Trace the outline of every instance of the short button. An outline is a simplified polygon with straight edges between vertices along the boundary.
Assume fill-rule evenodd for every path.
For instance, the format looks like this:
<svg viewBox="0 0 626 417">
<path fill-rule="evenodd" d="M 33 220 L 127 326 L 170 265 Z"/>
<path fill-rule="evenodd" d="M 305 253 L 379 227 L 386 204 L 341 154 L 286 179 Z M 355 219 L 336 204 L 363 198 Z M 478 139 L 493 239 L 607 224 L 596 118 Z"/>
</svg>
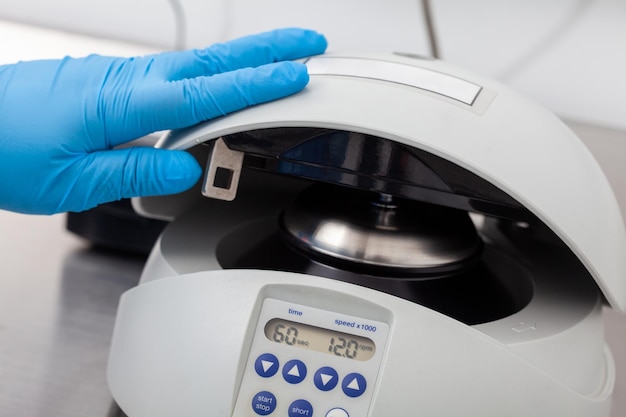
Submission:
<svg viewBox="0 0 626 417">
<path fill-rule="evenodd" d="M 307 374 L 307 370 L 306 366 L 302 361 L 298 360 L 289 360 L 283 367 L 282 373 L 283 377 L 288 383 L 293 384 L 297 384 L 303 381 Z"/>
<path fill-rule="evenodd" d="M 252 408 L 255 413 L 263 416 L 271 414 L 275 410 L 276 406 L 276 397 L 271 392 L 265 391 L 261 391 L 254 396 L 252 402 Z"/>
<path fill-rule="evenodd" d="M 344 378 L 342 382 L 342 389 L 345 395 L 355 398 L 361 396 L 365 392 L 367 385 L 366 380 L 361 374 L 357 373 L 351 373 Z"/>
<path fill-rule="evenodd" d="M 337 386 L 339 379 L 338 373 L 333 368 L 329 367 L 322 367 L 315 373 L 314 378 L 314 383 L 317 388 L 322 391 L 329 391 L 333 389 Z"/>
<path fill-rule="evenodd" d="M 257 374 L 262 377 L 267 378 L 274 376 L 277 372 L 279 368 L 279 362 L 276 356 L 270 353 L 266 353 L 261 355 L 256 359 L 254 367 Z"/>
<path fill-rule="evenodd" d="M 288 412 L 288 417 L 313 417 L 313 408 L 310 402 L 303 399 L 295 400 L 289 407 Z"/>
<path fill-rule="evenodd" d="M 345 410 L 341 408 L 334 408 L 330 410 L 329 410 L 325 416 L 326 417 L 349 417 L 349 413 Z"/>
</svg>

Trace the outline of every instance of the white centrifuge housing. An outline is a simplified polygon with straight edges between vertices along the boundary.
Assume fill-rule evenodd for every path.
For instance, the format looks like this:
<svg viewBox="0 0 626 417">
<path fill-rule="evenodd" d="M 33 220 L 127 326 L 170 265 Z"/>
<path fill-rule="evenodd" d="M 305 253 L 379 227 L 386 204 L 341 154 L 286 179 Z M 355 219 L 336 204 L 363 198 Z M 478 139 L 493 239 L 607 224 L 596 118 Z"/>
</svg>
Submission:
<svg viewBox="0 0 626 417">
<path fill-rule="evenodd" d="M 111 351 L 108 379 L 115 400 L 129 417 L 279 416 L 283 417 L 498 416 L 609 416 L 615 366 L 603 339 L 602 303 L 624 312 L 626 305 L 626 233 L 617 203 L 604 175 L 586 148 L 558 118 L 493 81 L 483 79 L 438 61 L 405 56 L 350 56 L 329 54 L 306 60 L 312 80 L 306 90 L 289 98 L 250 108 L 185 130 L 169 132 L 157 146 L 188 150 L 207 166 L 204 179 L 197 189 L 175 196 L 143 198 L 133 202 L 144 216 L 172 220 L 153 249 L 139 285 L 122 296 Z"/>
</svg>

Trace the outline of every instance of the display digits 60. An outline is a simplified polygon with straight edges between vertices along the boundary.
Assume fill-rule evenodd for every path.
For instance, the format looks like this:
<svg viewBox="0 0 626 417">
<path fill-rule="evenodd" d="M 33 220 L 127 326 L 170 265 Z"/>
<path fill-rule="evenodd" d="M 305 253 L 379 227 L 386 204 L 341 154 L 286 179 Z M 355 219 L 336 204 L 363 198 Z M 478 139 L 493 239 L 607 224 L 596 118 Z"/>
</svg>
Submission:
<svg viewBox="0 0 626 417">
<path fill-rule="evenodd" d="M 370 359 L 375 354 L 375 345 L 373 341 L 367 338 L 300 323 L 293 322 L 286 320 L 276 318 L 269 321 L 266 325 L 264 331 L 266 337 L 271 341 L 279 343 L 334 355 L 340 357 L 364 361 Z"/>
<path fill-rule="evenodd" d="M 272 335 L 272 340 L 278 343 L 284 343 L 291 346 L 297 344 L 299 332 L 297 327 L 293 326 L 288 327 L 282 323 L 278 323 L 274 328 Z"/>
</svg>

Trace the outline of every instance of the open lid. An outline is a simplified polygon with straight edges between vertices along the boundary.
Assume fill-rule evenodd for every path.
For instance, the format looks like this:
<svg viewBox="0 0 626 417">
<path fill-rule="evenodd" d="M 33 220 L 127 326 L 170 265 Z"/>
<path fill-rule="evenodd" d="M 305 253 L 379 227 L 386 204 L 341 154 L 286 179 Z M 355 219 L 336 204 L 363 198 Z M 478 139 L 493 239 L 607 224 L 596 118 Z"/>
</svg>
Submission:
<svg viewBox="0 0 626 417">
<path fill-rule="evenodd" d="M 311 80 L 305 90 L 291 97 L 257 106 L 189 128 L 170 132 L 163 137 L 157 146 L 172 149 L 189 149 L 200 143 L 231 134 L 269 128 L 305 127 L 334 129 L 361 133 L 405 144 L 428 152 L 464 168 L 508 194 L 551 229 L 572 251 L 588 270 L 613 308 L 626 312 L 626 232 L 620 210 L 611 188 L 600 167 L 585 146 L 565 124 L 550 112 L 493 81 L 480 78 L 442 62 L 395 55 L 355 57 L 329 54 L 306 60 Z M 178 214 L 180 195 L 136 199 L 133 204 L 139 213 L 149 217 L 172 218 Z"/>
</svg>

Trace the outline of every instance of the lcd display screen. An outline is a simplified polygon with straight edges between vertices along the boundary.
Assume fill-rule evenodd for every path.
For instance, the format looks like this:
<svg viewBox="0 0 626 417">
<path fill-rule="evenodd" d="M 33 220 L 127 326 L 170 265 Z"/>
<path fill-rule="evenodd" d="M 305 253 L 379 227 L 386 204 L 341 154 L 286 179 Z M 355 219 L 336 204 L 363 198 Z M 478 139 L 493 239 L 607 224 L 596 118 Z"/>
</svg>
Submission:
<svg viewBox="0 0 626 417">
<path fill-rule="evenodd" d="M 350 334 L 291 321 L 278 318 L 275 318 L 267 322 L 264 332 L 268 340 L 278 343 L 324 353 L 340 357 L 362 361 L 368 360 L 374 356 L 376 349 L 374 342 L 367 338 Z"/>
</svg>

